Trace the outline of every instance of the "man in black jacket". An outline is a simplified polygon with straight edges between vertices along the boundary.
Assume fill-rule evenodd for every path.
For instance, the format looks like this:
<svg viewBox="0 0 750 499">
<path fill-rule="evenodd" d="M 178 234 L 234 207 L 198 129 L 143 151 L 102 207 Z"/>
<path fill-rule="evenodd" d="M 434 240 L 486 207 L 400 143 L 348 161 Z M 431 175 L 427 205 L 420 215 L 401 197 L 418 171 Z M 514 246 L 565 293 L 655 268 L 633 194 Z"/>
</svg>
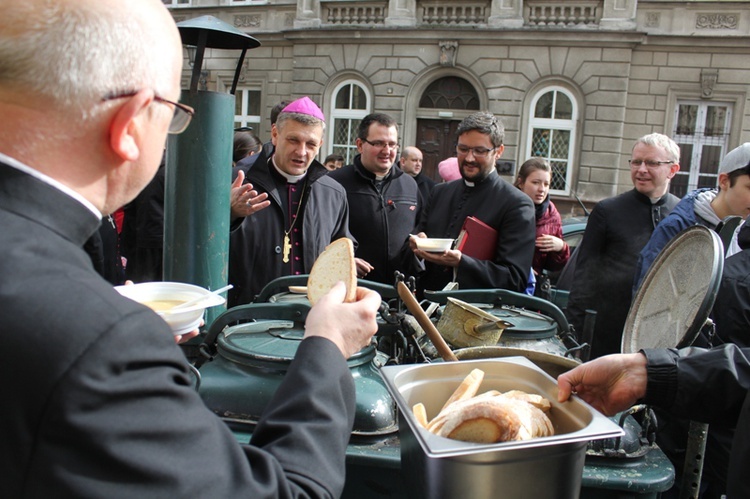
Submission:
<svg viewBox="0 0 750 499">
<path fill-rule="evenodd" d="M 409 146 L 402 149 L 399 165 L 401 170 L 414 178 L 424 201 L 427 202 L 433 189 L 436 184 L 434 180 L 425 175 L 422 170 L 423 164 L 423 154 L 417 147 Z"/>
<path fill-rule="evenodd" d="M 524 293 L 530 276 L 536 233 L 533 203 L 524 193 L 500 177 L 494 163 L 503 153 L 504 128 L 502 122 L 490 113 L 480 112 L 467 117 L 458 126 L 457 155 L 461 179 L 436 185 L 420 219 L 418 237 L 444 238 L 457 239 L 467 216 L 473 216 L 496 231 L 494 257 L 486 260 L 465 254 L 457 249 L 450 249 L 441 253 L 431 253 L 416 249 L 416 238 L 411 238 L 411 244 L 415 254 L 426 261 L 426 271 L 420 281 L 420 289 L 441 290 L 449 281 L 457 281 L 461 289 L 501 288 Z"/>
<path fill-rule="evenodd" d="M 240 171 L 231 190 L 231 214 L 233 221 L 230 232 L 229 281 L 235 287 L 228 293 L 228 306 L 249 303 L 272 280 L 282 276 L 308 274 L 319 254 L 333 241 L 341 237 L 353 239 L 348 228 L 349 211 L 345 192 L 342 186 L 327 176 L 328 170 L 315 158 L 321 144 L 325 124 L 322 112 L 307 96 L 291 102 L 280 114 L 272 131 L 273 153 L 268 155 L 264 146 L 244 183 L 244 172 Z"/>
<path fill-rule="evenodd" d="M 408 245 L 408 239 L 417 223 L 421 206 L 419 191 L 415 180 L 394 165 L 398 150 L 398 133 L 396 121 L 386 114 L 370 114 L 361 121 L 356 142 L 359 153 L 351 164 L 328 174 L 345 187 L 350 208 L 349 229 L 358 242 L 356 253 L 358 277 L 387 284 L 394 284 L 394 272 L 399 271 L 407 275 L 416 275 L 418 264 Z"/>
<path fill-rule="evenodd" d="M 583 330 L 586 309 L 597 311 L 591 354 L 592 358 L 607 354 L 620 352 L 622 332 L 631 303 L 632 285 L 639 254 L 648 241 L 658 222 L 667 216 L 680 200 L 669 192 L 669 182 L 679 169 L 680 151 L 676 143 L 665 135 L 654 133 L 638 139 L 633 147 L 629 163 L 633 189 L 617 196 L 600 201 L 594 208 L 589 218 L 583 239 L 577 251 L 575 272 L 566 313 L 569 321 L 580 334 Z"/>
<path fill-rule="evenodd" d="M 179 102 L 183 52 L 179 31 L 164 4 L 155 0 L 57 0 L 53 2 L 4 2 L 0 22 L 0 229 L 0 325 L 0 350 L 10 353 L 0 367 L 0 441 L 0 498 L 82 497 L 178 498 L 183 497 L 340 497 L 344 487 L 345 455 L 355 415 L 355 386 L 346 359 L 369 343 L 377 328 L 375 314 L 382 301 L 376 293 L 359 288 L 356 303 L 344 303 L 345 290 L 341 282 L 308 312 L 304 338 L 276 393 L 254 431 L 251 445 L 240 445 L 225 423 L 208 409 L 194 387 L 190 368 L 166 322 L 148 307 L 124 297 L 96 273 L 82 245 L 97 230 L 102 216 L 130 202 L 155 174 L 168 134 L 182 132 L 195 111 Z"/>
<path fill-rule="evenodd" d="M 736 427 L 728 468 L 727 495 L 729 499 L 750 497 L 750 482 L 746 477 L 750 455 L 750 350 L 730 344 L 709 350 L 697 348 L 673 349 L 649 349 L 633 354 L 609 355 L 584 364 L 558 377 L 559 390 L 558 399 L 561 403 L 575 393 L 598 410 L 610 416 L 625 410 L 637 403 L 646 403 L 663 409 L 674 416 L 711 424 L 717 423 L 729 427 Z"/>
</svg>

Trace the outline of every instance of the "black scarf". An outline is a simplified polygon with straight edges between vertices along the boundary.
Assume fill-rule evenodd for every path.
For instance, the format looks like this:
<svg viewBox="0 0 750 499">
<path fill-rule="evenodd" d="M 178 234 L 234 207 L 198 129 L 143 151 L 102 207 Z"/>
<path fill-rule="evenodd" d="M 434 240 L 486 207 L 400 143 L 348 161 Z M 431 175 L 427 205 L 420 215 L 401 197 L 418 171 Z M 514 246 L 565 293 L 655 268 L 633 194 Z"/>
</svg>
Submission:
<svg viewBox="0 0 750 499">
<path fill-rule="evenodd" d="M 537 221 L 541 219 L 547 210 L 549 206 L 550 201 L 549 199 L 549 195 L 548 195 L 543 202 L 537 205 L 535 205 L 535 217 Z"/>
</svg>

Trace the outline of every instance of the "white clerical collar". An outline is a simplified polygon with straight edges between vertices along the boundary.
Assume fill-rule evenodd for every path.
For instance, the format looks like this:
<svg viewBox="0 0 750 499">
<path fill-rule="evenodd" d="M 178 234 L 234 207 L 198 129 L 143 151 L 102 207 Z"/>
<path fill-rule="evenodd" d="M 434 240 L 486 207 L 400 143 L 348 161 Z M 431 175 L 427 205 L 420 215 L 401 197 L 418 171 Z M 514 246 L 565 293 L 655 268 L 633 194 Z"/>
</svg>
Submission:
<svg viewBox="0 0 750 499">
<path fill-rule="evenodd" d="M 103 218 L 101 212 L 89 201 L 77 192 L 58 181 L 24 164 L 17 160 L 0 152 L 0 161 L 10 166 L 28 174 L 36 178 L 61 191 L 71 197 L 75 199 L 82 204 L 94 214 L 99 219 Z"/>
<path fill-rule="evenodd" d="M 471 187 L 475 187 L 475 183 L 473 182 L 467 181 L 469 180 L 464 179 L 464 182 L 466 186 Z"/>
<path fill-rule="evenodd" d="M 283 171 L 276 165 L 275 160 L 275 154 L 272 158 L 272 162 L 273 166 L 278 173 L 286 179 L 288 183 L 296 184 L 306 176 L 306 172 L 300 175 L 291 175 Z"/>
</svg>

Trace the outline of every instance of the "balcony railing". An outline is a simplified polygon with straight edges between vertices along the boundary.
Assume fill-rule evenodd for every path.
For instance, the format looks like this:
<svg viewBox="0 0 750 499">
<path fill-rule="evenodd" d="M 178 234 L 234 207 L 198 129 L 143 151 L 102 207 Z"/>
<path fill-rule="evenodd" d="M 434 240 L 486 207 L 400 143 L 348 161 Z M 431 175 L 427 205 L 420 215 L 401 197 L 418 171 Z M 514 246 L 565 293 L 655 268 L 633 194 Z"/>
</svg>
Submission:
<svg viewBox="0 0 750 499">
<path fill-rule="evenodd" d="M 549 27 L 589 27 L 596 26 L 600 23 L 603 2 L 597 1 L 552 2 L 548 1 L 543 2 L 527 1 L 524 5 L 524 21 L 526 26 Z"/>
<path fill-rule="evenodd" d="M 387 14 L 387 3 L 382 3 L 368 2 L 367 4 L 359 3 L 344 4 L 331 2 L 329 3 L 322 3 L 323 15 L 323 23 L 330 25 L 383 25 Z"/>
<path fill-rule="evenodd" d="M 467 25 L 486 24 L 488 15 L 489 5 L 486 3 L 475 3 L 463 5 L 435 5 L 423 3 L 417 7 L 421 14 L 420 19 L 422 25 L 435 26 L 446 26 Z"/>
</svg>

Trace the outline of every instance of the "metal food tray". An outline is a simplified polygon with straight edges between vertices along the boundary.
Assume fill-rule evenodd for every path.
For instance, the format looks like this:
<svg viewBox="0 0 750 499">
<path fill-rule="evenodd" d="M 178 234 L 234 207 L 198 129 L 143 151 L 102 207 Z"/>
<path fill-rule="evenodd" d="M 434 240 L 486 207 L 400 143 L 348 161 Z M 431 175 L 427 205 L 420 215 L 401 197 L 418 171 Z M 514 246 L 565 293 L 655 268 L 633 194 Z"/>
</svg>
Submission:
<svg viewBox="0 0 750 499">
<path fill-rule="evenodd" d="M 484 498 L 496 497 L 501 490 L 503 499 L 577 497 L 580 491 L 586 448 L 589 441 L 622 436 L 624 432 L 618 425 L 575 396 L 565 403 L 557 402 L 557 382 L 525 357 L 508 357 L 501 359 L 493 359 L 413 365 L 389 366 L 381 368 L 381 374 L 399 409 L 402 475 L 414 497 L 440 498 L 461 497 Z M 503 392 L 514 389 L 545 396 L 552 405 L 549 415 L 556 435 L 523 441 L 483 444 L 459 441 L 437 436 L 424 429 L 414 418 L 412 406 L 420 402 L 425 405 L 428 420 L 436 416 L 446 401 L 468 374 L 477 367 L 486 373 L 478 393 L 494 389 Z"/>
</svg>

